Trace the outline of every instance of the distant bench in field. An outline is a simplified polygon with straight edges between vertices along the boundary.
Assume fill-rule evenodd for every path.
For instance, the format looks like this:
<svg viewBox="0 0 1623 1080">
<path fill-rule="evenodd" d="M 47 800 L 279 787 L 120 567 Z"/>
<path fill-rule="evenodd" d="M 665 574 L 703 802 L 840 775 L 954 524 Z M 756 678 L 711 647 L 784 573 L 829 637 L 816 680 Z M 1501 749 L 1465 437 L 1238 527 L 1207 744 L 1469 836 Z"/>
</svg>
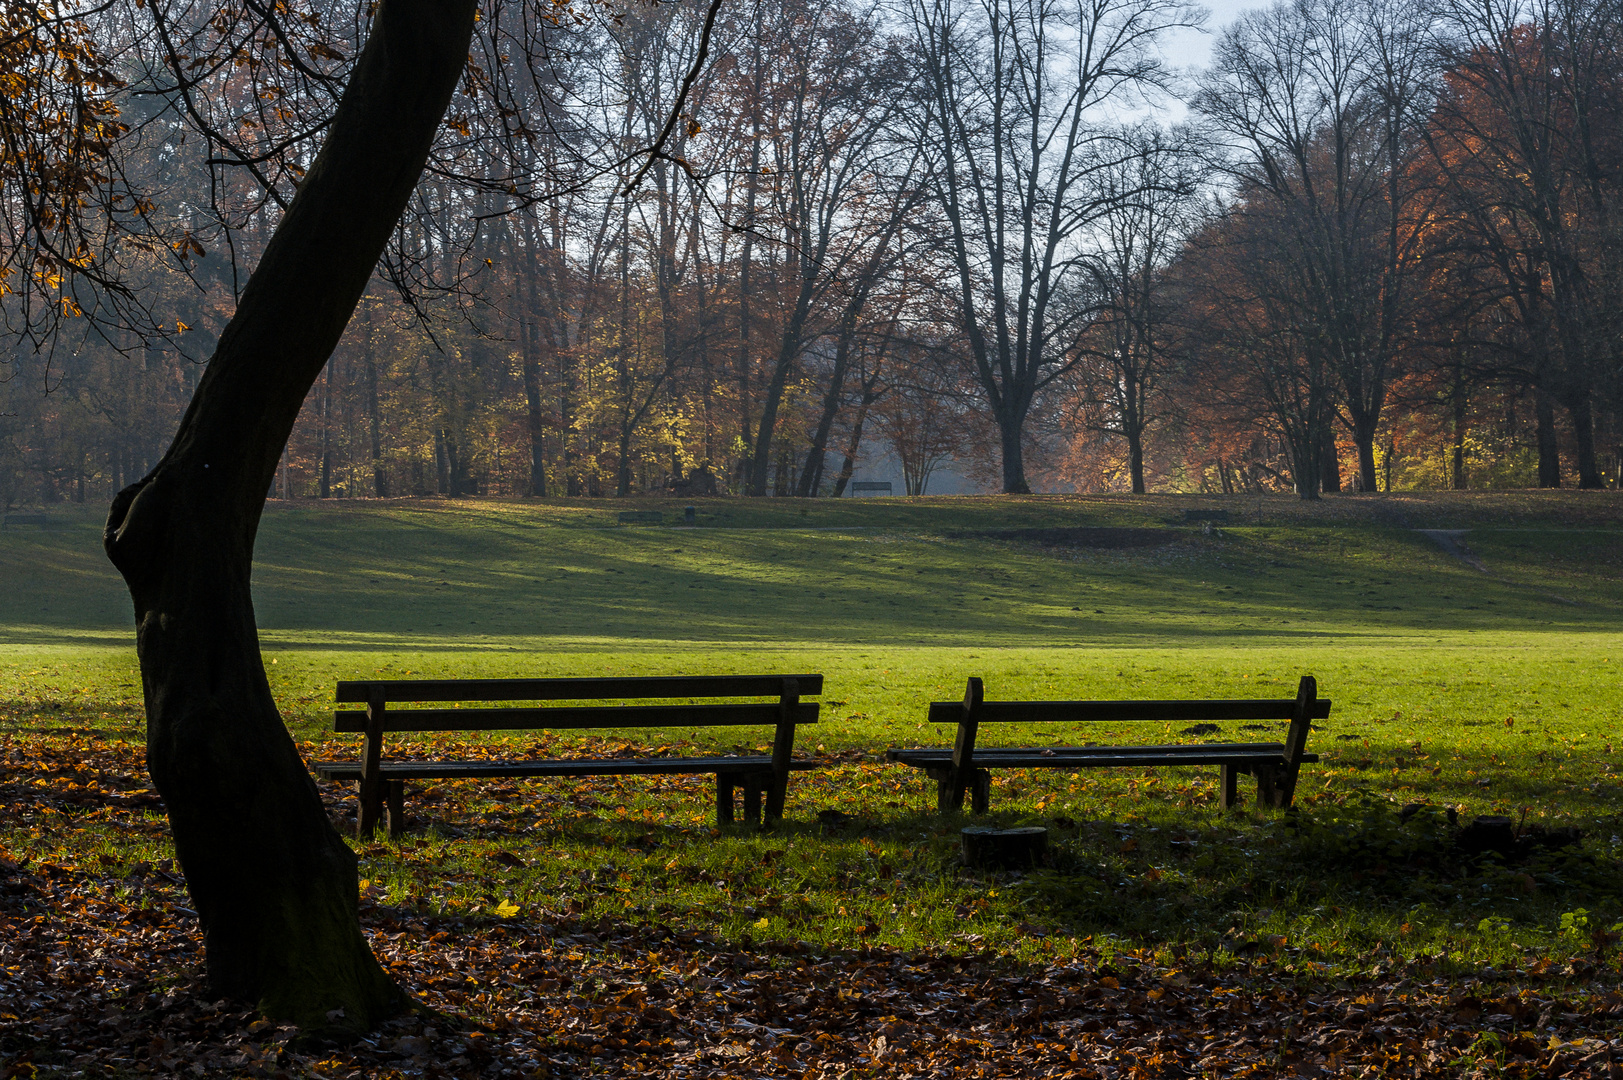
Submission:
<svg viewBox="0 0 1623 1080">
<path fill-rule="evenodd" d="M 862 494 L 879 495 L 890 495 L 894 492 L 892 482 L 854 481 L 849 485 L 853 496 Z"/>
<path fill-rule="evenodd" d="M 733 789 L 743 788 L 746 820 L 759 822 L 764 791 L 766 819 L 781 819 L 789 772 L 814 768 L 817 763 L 791 756 L 796 726 L 818 722 L 819 703 L 802 703 L 801 697 L 822 694 L 822 674 L 467 680 L 375 680 L 338 682 L 335 699 L 341 703 L 365 703 L 365 711 L 335 711 L 334 732 L 366 735 L 359 762 L 314 762 L 312 768 L 326 780 L 360 782 L 359 836 L 370 837 L 385 814 L 390 836 L 400 835 L 402 824 L 405 780 L 567 776 L 715 774 L 717 824 L 733 821 Z M 561 730 L 718 727 L 723 726 L 771 726 L 776 730 L 770 756 L 719 755 L 682 757 L 594 758 L 541 758 L 459 761 L 383 760 L 384 734 L 406 732 Z M 579 702 L 612 700 L 776 697 L 775 702 L 662 705 L 563 705 L 486 708 L 392 708 L 399 703 Z"/>
<path fill-rule="evenodd" d="M 49 526 L 49 517 L 44 514 L 16 513 L 6 513 L 1 528 L 9 528 L 20 525 L 29 525 L 43 528 Z"/>
<path fill-rule="evenodd" d="M 1110 766 L 1219 765 L 1221 772 L 1221 805 L 1226 809 L 1235 804 L 1237 775 L 1247 772 L 1256 777 L 1259 804 L 1280 807 L 1291 805 L 1300 764 L 1319 760 L 1304 749 L 1312 721 L 1327 719 L 1332 702 L 1317 697 L 1315 678 L 1303 676 L 1296 699 L 1224 700 L 1033 701 L 984 701 L 982 679 L 970 677 L 963 702 L 932 702 L 928 717 L 933 724 L 957 724 L 955 743 L 951 748 L 892 748 L 885 754 L 889 760 L 922 769 L 938 782 L 938 808 L 942 813 L 961 809 L 967 791 L 974 813 L 987 812 L 991 768 L 1044 768 L 1073 769 Z M 1287 720 L 1291 723 L 1283 743 L 1201 743 L 1117 746 L 1111 745 L 987 747 L 976 745 L 980 726 L 987 723 L 1042 723 L 1205 722 L 1215 731 L 1215 721 Z"/>
</svg>

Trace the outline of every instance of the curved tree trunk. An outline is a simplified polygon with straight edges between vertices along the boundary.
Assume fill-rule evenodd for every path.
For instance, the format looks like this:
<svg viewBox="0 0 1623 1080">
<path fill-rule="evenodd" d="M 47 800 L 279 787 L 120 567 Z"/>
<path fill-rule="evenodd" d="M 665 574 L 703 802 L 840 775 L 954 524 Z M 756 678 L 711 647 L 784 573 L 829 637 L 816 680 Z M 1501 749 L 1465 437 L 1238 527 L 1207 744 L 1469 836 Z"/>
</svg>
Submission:
<svg viewBox="0 0 1623 1080">
<path fill-rule="evenodd" d="M 208 977 L 213 990 L 308 1029 L 365 1029 L 407 1002 L 376 962 L 359 928 L 356 858 L 328 821 L 318 794 L 275 707 L 259 652 L 250 587 L 252 552 L 266 491 L 303 400 L 343 332 L 418 178 L 468 53 L 475 12 L 474 0 L 384 0 L 330 128 L 329 138 L 252 275 L 165 457 L 146 478 L 120 492 L 111 508 L 103 545 L 133 594 L 145 698 L 149 771 L 166 804 L 180 861 L 202 925 Z"/>
<path fill-rule="evenodd" d="M 778 352 L 762 405 L 762 413 L 757 425 L 754 448 L 751 452 L 746 494 L 756 497 L 765 497 L 772 464 L 771 453 L 776 430 L 776 421 L 787 386 L 787 380 L 799 355 L 804 331 L 814 297 L 814 281 L 807 275 L 799 289 L 795 306 L 781 336 Z"/>
</svg>

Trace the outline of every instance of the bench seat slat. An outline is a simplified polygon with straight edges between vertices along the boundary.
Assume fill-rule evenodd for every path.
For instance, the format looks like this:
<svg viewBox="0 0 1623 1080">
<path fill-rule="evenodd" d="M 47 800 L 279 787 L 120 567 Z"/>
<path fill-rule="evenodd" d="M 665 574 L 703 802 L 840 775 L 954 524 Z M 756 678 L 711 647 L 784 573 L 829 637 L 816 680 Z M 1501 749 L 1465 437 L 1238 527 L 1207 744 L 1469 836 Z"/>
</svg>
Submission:
<svg viewBox="0 0 1623 1080">
<path fill-rule="evenodd" d="M 424 680 L 353 680 L 337 682 L 336 700 L 341 703 L 366 703 L 374 693 L 387 702 L 596 700 L 622 698 L 776 697 L 782 693 L 784 679 L 796 679 L 800 696 L 819 696 L 822 692 L 822 674 L 786 674 L 782 675 L 664 676 L 599 678 Z"/>
<path fill-rule="evenodd" d="M 1263 764 L 1284 763 L 1283 749 L 1270 752 L 1247 749 L 1230 749 L 1211 747 L 1202 753 L 1167 753 L 1163 751 L 1109 752 L 1061 755 L 1044 755 L 1028 751 L 1024 754 L 976 755 L 974 760 L 979 765 L 1001 768 L 1048 768 L 1161 765 Z M 887 752 L 888 760 L 923 768 L 946 768 L 952 765 L 951 752 L 892 750 Z M 1307 754 L 1301 759 L 1305 762 L 1317 762 L 1317 755 Z"/>
<path fill-rule="evenodd" d="M 1295 706 L 1295 699 L 1262 699 L 1258 700 L 1204 700 L 1054 701 L 985 701 L 976 708 L 977 723 L 1126 722 L 1159 721 L 1173 722 L 1255 720 L 1291 720 Z M 963 704 L 959 702 L 931 702 L 928 719 L 933 723 L 956 724 L 963 718 Z M 1331 699 L 1317 699 L 1310 719 L 1327 719 L 1330 713 Z"/>
<path fill-rule="evenodd" d="M 1120 753 L 1124 752 L 1195 753 L 1216 749 L 1254 751 L 1260 753 L 1283 753 L 1285 748 L 1281 742 L 1251 743 L 1208 742 L 1204 743 L 1134 745 L 1099 744 L 1074 746 L 975 747 L 974 758 L 978 760 L 990 760 L 1004 754 L 1037 755 L 1049 750 L 1058 755 L 1069 754 L 1085 755 L 1108 752 Z M 929 752 L 945 752 L 950 754 L 950 748 L 919 748 Z"/>
<path fill-rule="evenodd" d="M 732 757 L 716 756 L 689 758 L 565 759 L 514 761 L 390 761 L 380 765 L 380 777 L 393 780 L 610 775 L 668 775 L 734 773 L 770 774 L 773 760 L 767 756 Z M 316 762 L 311 767 L 326 780 L 359 780 L 361 773 L 359 762 Z M 791 759 L 789 766 L 794 772 L 816 768 L 818 763 L 805 759 Z"/>
<path fill-rule="evenodd" d="M 474 730 L 546 730 L 679 727 L 684 726 L 764 726 L 777 724 L 781 715 L 779 704 L 736 704 L 644 706 L 558 706 L 534 708 L 416 709 L 385 709 L 382 727 L 383 732 L 428 732 Z M 364 733 L 368 727 L 364 711 L 340 711 L 334 713 L 334 731 L 340 733 Z M 819 703 L 804 703 L 794 707 L 793 720 L 796 725 L 817 723 Z"/>
</svg>

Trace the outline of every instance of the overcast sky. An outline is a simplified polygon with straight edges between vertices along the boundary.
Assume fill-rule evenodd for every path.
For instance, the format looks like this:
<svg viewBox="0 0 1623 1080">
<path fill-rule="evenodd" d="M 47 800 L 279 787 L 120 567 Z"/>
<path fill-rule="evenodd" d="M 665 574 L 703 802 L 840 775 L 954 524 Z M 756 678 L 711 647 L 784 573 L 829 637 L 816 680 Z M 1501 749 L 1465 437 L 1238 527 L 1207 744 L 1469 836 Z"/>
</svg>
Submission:
<svg viewBox="0 0 1623 1080">
<path fill-rule="evenodd" d="M 1165 39 L 1164 54 L 1172 65 L 1186 70 L 1204 68 L 1209 61 L 1212 47 L 1222 29 L 1242 12 L 1268 5 L 1272 0 L 1203 0 L 1210 13 L 1205 32 L 1187 31 L 1179 32 Z M 1169 110 L 1169 119 L 1180 119 L 1184 112 L 1182 106 L 1174 104 Z"/>
<path fill-rule="evenodd" d="M 1206 33 L 1182 32 L 1167 41 L 1166 52 L 1170 61 L 1181 67 L 1203 67 L 1208 62 L 1211 47 L 1219 31 L 1245 10 L 1266 6 L 1269 0 L 1204 0 L 1204 6 L 1210 10 Z"/>
</svg>

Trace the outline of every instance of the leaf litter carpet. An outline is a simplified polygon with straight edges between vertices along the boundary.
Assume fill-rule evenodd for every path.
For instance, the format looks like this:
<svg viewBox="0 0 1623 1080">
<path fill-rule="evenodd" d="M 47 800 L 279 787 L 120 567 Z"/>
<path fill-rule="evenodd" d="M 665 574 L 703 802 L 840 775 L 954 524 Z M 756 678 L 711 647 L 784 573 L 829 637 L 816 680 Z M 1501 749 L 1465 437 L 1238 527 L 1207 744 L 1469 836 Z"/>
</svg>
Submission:
<svg viewBox="0 0 1623 1080">
<path fill-rule="evenodd" d="M 1170 967 L 1144 952 L 1038 966 L 989 955 L 906 954 L 876 946 L 829 955 L 793 943 L 746 946 L 655 923 L 581 919 L 565 910 L 503 921 L 363 904 L 362 918 L 380 960 L 432 1013 L 398 1018 L 364 1040 L 344 1046 L 311 1046 L 295 1029 L 259 1020 L 241 1004 L 214 1000 L 201 979 L 200 938 L 179 877 L 165 860 L 128 867 L 69 845 L 51 857 L 35 842 L 26 857 L 0 848 L 0 1077 L 490 1077 L 654 1076 L 679 1078 L 1038 1077 L 1084 1078 L 1398 1076 L 1623 1077 L 1623 1003 L 1613 971 L 1529 970 L 1442 979 L 1427 964 L 1401 965 L 1357 981 L 1301 982 L 1262 959 L 1220 971 L 1193 959 Z M 11 830 L 78 824 L 140 832 L 156 826 L 138 747 L 95 739 L 45 740 L 0 736 L 0 812 Z"/>
</svg>

